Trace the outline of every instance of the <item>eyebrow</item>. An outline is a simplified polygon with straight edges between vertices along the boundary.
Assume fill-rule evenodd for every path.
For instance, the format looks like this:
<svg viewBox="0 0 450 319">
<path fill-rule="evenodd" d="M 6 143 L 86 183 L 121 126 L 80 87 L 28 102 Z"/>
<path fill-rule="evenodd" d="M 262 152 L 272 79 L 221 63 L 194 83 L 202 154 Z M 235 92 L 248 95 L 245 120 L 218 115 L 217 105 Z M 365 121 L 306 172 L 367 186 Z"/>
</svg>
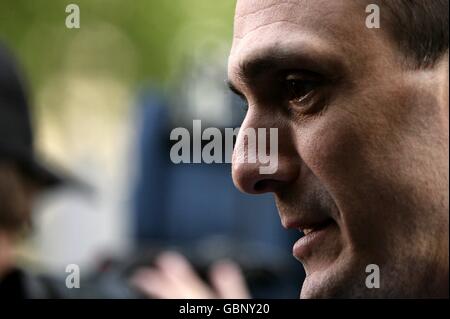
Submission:
<svg viewBox="0 0 450 319">
<path fill-rule="evenodd" d="M 299 70 L 303 69 L 329 75 L 330 77 L 339 74 L 344 68 L 344 63 L 342 58 L 335 50 L 327 49 L 320 45 L 313 45 L 304 41 L 294 44 L 296 45 L 273 46 L 259 50 L 255 53 L 249 55 L 239 63 L 238 69 L 236 75 L 244 84 L 248 84 L 259 77 L 264 73 L 270 72 L 283 69 Z M 227 84 L 231 91 L 241 97 L 245 95 L 238 89 L 236 84 L 231 79 L 227 79 Z"/>
<path fill-rule="evenodd" d="M 277 68 L 281 61 L 276 61 L 282 59 L 281 56 L 274 56 L 268 52 L 263 55 L 249 59 L 240 64 L 238 75 L 239 78 L 248 83 L 252 80 L 259 77 L 263 72 Z M 245 96 L 230 79 L 226 80 L 227 85 L 232 92 L 242 98 L 245 98 Z"/>
</svg>

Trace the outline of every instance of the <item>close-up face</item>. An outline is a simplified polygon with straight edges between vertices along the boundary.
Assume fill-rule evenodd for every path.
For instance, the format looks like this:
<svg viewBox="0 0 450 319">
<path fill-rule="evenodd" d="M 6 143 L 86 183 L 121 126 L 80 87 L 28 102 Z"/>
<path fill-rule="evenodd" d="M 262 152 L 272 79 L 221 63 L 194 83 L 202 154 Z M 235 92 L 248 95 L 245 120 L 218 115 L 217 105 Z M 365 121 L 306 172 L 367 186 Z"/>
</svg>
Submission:
<svg viewBox="0 0 450 319">
<path fill-rule="evenodd" d="M 245 163 L 241 147 L 236 147 L 232 169 L 234 184 L 244 192 L 255 194 L 270 192 L 274 194 L 282 225 L 286 228 L 297 229 L 307 234 L 293 247 L 293 254 L 304 266 L 307 275 L 301 290 L 301 298 L 360 297 L 411 297 L 448 295 L 448 56 L 443 57 L 434 66 L 422 69 L 410 67 L 382 23 L 380 28 L 366 28 L 366 2 L 341 0 L 306 0 L 284 1 L 239 0 L 236 8 L 232 49 L 229 57 L 228 74 L 230 86 L 248 102 L 248 111 L 240 128 L 278 128 L 278 168 L 273 175 L 260 174 L 258 164 Z M 372 263 L 379 267 L 380 287 L 372 290 L 366 286 L 366 267 Z M 244 135 L 238 135 L 237 144 L 246 144 Z"/>
</svg>

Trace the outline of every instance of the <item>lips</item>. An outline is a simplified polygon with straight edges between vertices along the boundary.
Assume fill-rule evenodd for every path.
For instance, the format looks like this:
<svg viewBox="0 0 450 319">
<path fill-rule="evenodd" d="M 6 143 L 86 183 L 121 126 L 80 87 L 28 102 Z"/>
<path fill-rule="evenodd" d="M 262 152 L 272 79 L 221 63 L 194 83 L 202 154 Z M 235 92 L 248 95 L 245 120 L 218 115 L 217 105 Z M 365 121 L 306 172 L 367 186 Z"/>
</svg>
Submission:
<svg viewBox="0 0 450 319">
<path fill-rule="evenodd" d="M 306 224 L 303 226 L 296 227 L 304 234 L 294 245 L 293 250 L 293 254 L 298 260 L 302 261 L 306 259 L 310 256 L 322 246 L 326 240 L 328 234 L 335 223 L 332 219 L 326 219 L 324 221 Z"/>
<path fill-rule="evenodd" d="M 308 226 L 301 227 L 300 225 L 299 230 L 306 236 L 311 233 L 322 229 L 328 226 L 333 222 L 332 219 L 325 220 L 325 221 Z"/>
</svg>

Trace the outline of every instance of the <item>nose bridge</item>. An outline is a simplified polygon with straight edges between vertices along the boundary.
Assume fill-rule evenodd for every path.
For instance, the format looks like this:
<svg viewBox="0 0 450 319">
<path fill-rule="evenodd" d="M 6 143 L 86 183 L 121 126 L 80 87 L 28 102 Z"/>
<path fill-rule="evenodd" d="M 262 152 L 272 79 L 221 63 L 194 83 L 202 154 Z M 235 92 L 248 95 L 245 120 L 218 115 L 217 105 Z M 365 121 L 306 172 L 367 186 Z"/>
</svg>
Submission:
<svg viewBox="0 0 450 319">
<path fill-rule="evenodd" d="M 260 117 L 255 117 L 250 110 L 240 128 L 233 154 L 232 169 L 233 180 L 238 189 L 244 192 L 251 193 L 256 193 L 254 190 L 254 185 L 260 178 L 260 171 L 259 171 L 261 164 L 258 157 L 258 151 L 259 153 L 258 144 L 259 136 L 258 132 L 267 131 L 267 127 L 264 127 Z"/>
<path fill-rule="evenodd" d="M 270 146 L 275 146 L 278 150 L 278 128 L 273 121 L 268 121 L 266 114 L 257 113 L 253 110 L 249 110 L 239 131 L 236 143 L 233 159 L 239 162 L 259 165 L 261 164 L 260 159 L 271 152 Z M 272 135 L 272 144 L 271 141 L 271 133 Z M 275 137 L 277 141 L 273 141 Z"/>
</svg>

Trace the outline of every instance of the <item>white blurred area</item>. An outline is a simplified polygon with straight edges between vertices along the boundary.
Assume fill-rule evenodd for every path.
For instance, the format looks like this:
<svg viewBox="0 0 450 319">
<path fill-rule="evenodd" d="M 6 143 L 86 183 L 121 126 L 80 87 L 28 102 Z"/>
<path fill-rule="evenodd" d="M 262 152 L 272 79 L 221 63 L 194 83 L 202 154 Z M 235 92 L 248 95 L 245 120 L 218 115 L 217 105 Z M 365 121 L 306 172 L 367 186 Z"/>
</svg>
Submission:
<svg viewBox="0 0 450 319">
<path fill-rule="evenodd" d="M 42 197 L 36 205 L 34 215 L 34 230 L 24 249 L 27 258 L 44 270 L 57 275 L 64 275 L 65 267 L 69 264 L 78 264 L 82 271 L 91 271 L 102 257 L 120 255 L 130 249 L 130 221 L 131 215 L 129 205 L 130 185 L 133 173 L 133 146 L 134 140 L 131 116 L 134 93 L 128 85 L 135 69 L 132 46 L 120 32 L 111 25 L 99 25 L 86 32 L 81 31 L 67 48 L 65 67 L 52 77 L 35 92 L 37 111 L 36 116 L 37 148 L 51 160 L 90 186 L 95 191 L 90 194 L 80 190 L 69 188 L 50 193 Z M 111 50 L 115 51 L 116 60 L 104 56 Z"/>
</svg>

